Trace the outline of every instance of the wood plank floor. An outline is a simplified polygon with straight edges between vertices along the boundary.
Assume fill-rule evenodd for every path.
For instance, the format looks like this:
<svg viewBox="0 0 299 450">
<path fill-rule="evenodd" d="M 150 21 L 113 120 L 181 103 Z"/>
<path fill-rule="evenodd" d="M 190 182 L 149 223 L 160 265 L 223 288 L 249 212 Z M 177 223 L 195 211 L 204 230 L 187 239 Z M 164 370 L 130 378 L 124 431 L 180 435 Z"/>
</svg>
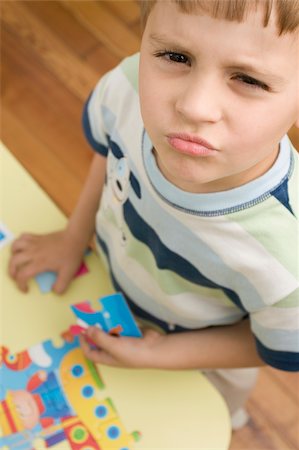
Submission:
<svg viewBox="0 0 299 450">
<path fill-rule="evenodd" d="M 70 214 L 76 202 L 89 166 L 92 154 L 82 135 L 81 126 L 81 114 L 83 103 L 99 77 L 126 56 L 137 51 L 140 43 L 139 10 L 136 1 L 28 1 L 0 0 L 1 14 L 1 138 L 11 151 L 66 214 Z M 299 450 L 299 379 L 297 374 L 285 373 L 263 367 L 255 390 L 247 405 L 252 418 L 248 426 L 233 434 L 230 450 Z M 290 134 L 299 150 L 299 136 L 293 129 Z"/>
</svg>

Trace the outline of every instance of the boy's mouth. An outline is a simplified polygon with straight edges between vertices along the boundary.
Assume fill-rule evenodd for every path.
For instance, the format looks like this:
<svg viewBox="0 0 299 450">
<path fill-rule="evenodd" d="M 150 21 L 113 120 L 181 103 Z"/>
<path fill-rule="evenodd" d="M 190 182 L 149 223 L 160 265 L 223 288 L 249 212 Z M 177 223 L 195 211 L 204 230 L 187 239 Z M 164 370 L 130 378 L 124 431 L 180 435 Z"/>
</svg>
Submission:
<svg viewBox="0 0 299 450">
<path fill-rule="evenodd" d="M 174 133 L 167 135 L 167 140 L 171 147 L 177 151 L 191 156 L 205 157 L 214 155 L 217 151 L 210 143 L 199 137 L 183 133 Z"/>
</svg>

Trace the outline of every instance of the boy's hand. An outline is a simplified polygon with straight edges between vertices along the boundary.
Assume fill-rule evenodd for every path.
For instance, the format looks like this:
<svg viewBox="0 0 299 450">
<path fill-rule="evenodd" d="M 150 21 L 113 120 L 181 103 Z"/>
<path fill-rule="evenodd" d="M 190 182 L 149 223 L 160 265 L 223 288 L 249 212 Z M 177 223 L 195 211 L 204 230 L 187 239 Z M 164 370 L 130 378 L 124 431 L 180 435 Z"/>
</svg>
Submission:
<svg viewBox="0 0 299 450">
<path fill-rule="evenodd" d="M 57 279 L 53 287 L 53 291 L 59 294 L 63 293 L 70 283 L 80 264 L 82 259 L 82 254 L 74 242 L 65 230 L 45 235 L 22 234 L 12 245 L 11 256 L 9 264 L 9 274 L 16 282 L 20 290 L 24 292 L 28 292 L 28 280 L 38 274 L 47 271 L 53 271 L 57 273 Z"/>
<path fill-rule="evenodd" d="M 90 327 L 85 331 L 85 336 L 82 334 L 79 339 L 83 352 L 87 358 L 96 363 L 112 366 L 131 368 L 158 368 L 162 366 L 159 360 L 161 357 L 161 351 L 164 341 L 168 337 L 154 330 L 150 329 L 143 330 L 143 338 L 123 337 L 112 336 L 102 331 L 96 327 Z M 93 347 L 88 342 L 89 338 L 95 343 L 97 347 Z"/>
<path fill-rule="evenodd" d="M 252 334 L 249 318 L 231 325 L 214 327 L 198 330 L 192 330 L 180 333 L 174 333 L 166 335 L 151 329 L 144 329 L 142 338 L 122 337 L 117 337 L 109 335 L 95 327 L 91 327 L 86 330 L 85 335 L 80 336 L 81 346 L 86 357 L 94 362 L 106 365 L 133 368 L 143 368 L 181 370 L 206 368 L 215 369 L 220 367 L 225 368 L 257 367 L 265 364 L 257 353 L 255 339 Z M 91 339 L 97 347 L 91 347 L 86 339 Z"/>
</svg>

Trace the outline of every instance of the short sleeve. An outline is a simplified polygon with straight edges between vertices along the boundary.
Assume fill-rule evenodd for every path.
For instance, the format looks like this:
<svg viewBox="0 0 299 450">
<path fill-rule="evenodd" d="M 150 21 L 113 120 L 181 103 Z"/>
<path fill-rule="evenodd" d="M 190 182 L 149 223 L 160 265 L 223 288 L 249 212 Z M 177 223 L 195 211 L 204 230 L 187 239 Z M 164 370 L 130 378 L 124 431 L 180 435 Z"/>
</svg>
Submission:
<svg viewBox="0 0 299 450">
<path fill-rule="evenodd" d="M 257 350 L 260 356 L 265 363 L 275 368 L 286 371 L 299 371 L 299 291 L 298 289 L 286 298 L 273 305 L 264 308 L 251 314 L 251 328 L 256 340 Z"/>
<path fill-rule="evenodd" d="M 139 55 L 138 53 L 126 58 L 117 65 L 114 69 L 107 73 L 101 78 L 85 103 L 82 118 L 83 129 L 87 140 L 93 149 L 104 156 L 107 156 L 111 141 L 117 137 L 122 130 L 132 128 L 132 119 L 137 123 L 139 115 L 138 77 Z"/>
<path fill-rule="evenodd" d="M 104 156 L 107 156 L 109 139 L 109 131 L 105 123 L 105 97 L 108 86 L 109 77 L 110 73 L 107 73 L 98 83 L 95 88 L 91 93 L 85 104 L 83 109 L 82 120 L 83 131 L 88 142 L 94 150 Z"/>
</svg>

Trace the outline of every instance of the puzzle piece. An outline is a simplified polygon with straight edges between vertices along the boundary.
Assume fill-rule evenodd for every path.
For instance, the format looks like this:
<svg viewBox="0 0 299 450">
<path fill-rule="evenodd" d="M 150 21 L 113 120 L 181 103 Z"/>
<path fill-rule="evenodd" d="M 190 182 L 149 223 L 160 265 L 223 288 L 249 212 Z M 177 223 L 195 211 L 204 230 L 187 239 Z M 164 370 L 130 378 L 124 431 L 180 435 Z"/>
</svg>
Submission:
<svg viewBox="0 0 299 450">
<path fill-rule="evenodd" d="M 51 291 L 53 286 L 56 282 L 57 276 L 56 272 L 48 271 L 36 275 L 35 278 L 41 292 L 43 293 L 47 293 Z M 84 260 L 78 270 L 74 276 L 74 278 L 79 277 L 88 273 L 89 271 L 87 266 Z"/>
<path fill-rule="evenodd" d="M 2 223 L 0 221 L 0 249 L 4 247 L 6 245 L 13 240 L 14 236 L 12 232 Z"/>
<path fill-rule="evenodd" d="M 11 370 L 19 371 L 28 368 L 32 362 L 32 360 L 27 350 L 20 352 L 16 354 L 10 354 L 8 349 L 4 346 L 0 346 L 0 367 L 3 363 L 5 365 Z"/>
<path fill-rule="evenodd" d="M 79 392 L 82 386 L 94 386 L 95 390 L 103 390 L 105 386 L 103 381 L 98 371 L 93 363 L 85 357 L 80 347 L 76 347 L 70 352 L 66 355 L 60 365 L 61 381 L 65 389 L 70 390 L 78 388 Z"/>
<path fill-rule="evenodd" d="M 32 441 L 35 437 L 29 432 L 24 432 L 22 433 L 16 433 L 6 436 L 0 438 L 0 450 L 42 450 L 38 447 L 32 446 Z"/>
<path fill-rule="evenodd" d="M 92 307 L 89 301 L 82 302 L 71 306 L 71 308 L 77 318 L 77 324 L 70 327 L 70 331 L 74 336 L 78 335 L 90 326 L 96 326 L 108 333 L 122 336 L 141 337 L 142 335 L 128 306 L 121 292 L 98 299 L 101 306 L 101 310 L 95 311 Z"/>
<path fill-rule="evenodd" d="M 51 272 L 50 271 L 46 272 L 40 273 L 35 276 L 35 279 L 39 287 L 39 288 L 42 293 L 47 293 L 51 291 L 54 284 L 57 278 L 57 276 L 55 272 Z"/>
<path fill-rule="evenodd" d="M 112 449 L 110 448 L 129 449 L 133 443 L 133 442 L 139 440 L 141 434 L 137 433 L 133 433 L 130 435 L 127 433 L 123 425 L 120 421 L 118 417 L 113 418 L 113 419 L 105 421 L 99 428 L 99 439 L 103 448 Z"/>
</svg>

